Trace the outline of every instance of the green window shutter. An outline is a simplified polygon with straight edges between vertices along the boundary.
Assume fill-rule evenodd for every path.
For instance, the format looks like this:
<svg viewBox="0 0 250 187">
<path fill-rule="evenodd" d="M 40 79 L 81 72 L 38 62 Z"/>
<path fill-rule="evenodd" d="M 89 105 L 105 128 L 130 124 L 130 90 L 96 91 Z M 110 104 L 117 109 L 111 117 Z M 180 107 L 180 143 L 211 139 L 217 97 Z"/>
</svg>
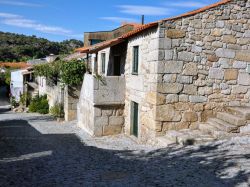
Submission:
<svg viewBox="0 0 250 187">
<path fill-rule="evenodd" d="M 133 62 L 132 73 L 134 74 L 138 74 L 139 59 L 139 46 L 134 46 L 133 49 Z"/>
<path fill-rule="evenodd" d="M 106 61 L 105 63 L 106 58 L 106 54 L 104 53 L 101 54 L 102 66 L 102 73 L 105 73 L 105 69 Z"/>
<path fill-rule="evenodd" d="M 131 103 L 131 134 L 137 137 L 138 137 L 138 103 L 132 102 Z"/>
</svg>

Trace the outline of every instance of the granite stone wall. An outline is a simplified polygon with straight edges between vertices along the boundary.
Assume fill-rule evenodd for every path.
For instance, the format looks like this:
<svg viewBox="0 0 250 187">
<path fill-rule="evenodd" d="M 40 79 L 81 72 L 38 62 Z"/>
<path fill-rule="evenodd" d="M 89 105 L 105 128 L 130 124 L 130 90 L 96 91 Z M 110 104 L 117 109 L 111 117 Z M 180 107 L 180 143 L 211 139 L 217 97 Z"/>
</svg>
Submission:
<svg viewBox="0 0 250 187">
<path fill-rule="evenodd" d="M 130 105 L 131 101 L 139 102 L 139 134 L 138 141 L 145 142 L 152 142 L 156 136 L 164 135 L 167 130 L 178 130 L 188 128 L 195 128 L 197 123 L 206 121 L 208 117 L 215 115 L 217 111 L 223 111 L 226 106 L 249 106 L 250 89 L 250 76 L 246 70 L 247 66 L 250 62 L 250 0 L 235 0 L 227 4 L 210 9 L 192 16 L 180 18 L 176 20 L 168 21 L 162 21 L 157 28 L 146 31 L 130 39 L 128 43 L 127 56 L 125 70 L 126 83 L 125 118 L 125 133 L 130 134 L 131 125 L 130 122 Z M 137 45 L 139 46 L 139 71 L 138 75 L 132 75 L 132 48 Z"/>
<path fill-rule="evenodd" d="M 250 62 L 250 0 L 236 0 L 229 3 L 189 17 L 176 20 L 163 22 L 160 26 L 159 55 L 158 72 L 157 100 L 165 99 L 163 102 L 155 106 L 155 114 L 154 119 L 162 124 L 158 130 L 163 133 L 168 130 L 175 130 L 194 127 L 199 122 L 206 121 L 208 117 L 215 115 L 217 111 L 223 111 L 226 106 L 249 106 L 250 89 L 250 76 L 245 69 Z"/>
</svg>

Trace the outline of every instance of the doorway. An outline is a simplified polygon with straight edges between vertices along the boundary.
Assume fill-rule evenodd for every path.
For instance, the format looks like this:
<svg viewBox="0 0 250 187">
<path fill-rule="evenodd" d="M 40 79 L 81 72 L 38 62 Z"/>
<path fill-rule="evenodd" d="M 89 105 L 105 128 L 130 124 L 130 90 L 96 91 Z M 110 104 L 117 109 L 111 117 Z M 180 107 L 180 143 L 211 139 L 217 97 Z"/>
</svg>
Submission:
<svg viewBox="0 0 250 187">
<path fill-rule="evenodd" d="M 114 56 L 114 62 L 113 75 L 116 76 L 121 76 L 121 56 Z"/>
</svg>

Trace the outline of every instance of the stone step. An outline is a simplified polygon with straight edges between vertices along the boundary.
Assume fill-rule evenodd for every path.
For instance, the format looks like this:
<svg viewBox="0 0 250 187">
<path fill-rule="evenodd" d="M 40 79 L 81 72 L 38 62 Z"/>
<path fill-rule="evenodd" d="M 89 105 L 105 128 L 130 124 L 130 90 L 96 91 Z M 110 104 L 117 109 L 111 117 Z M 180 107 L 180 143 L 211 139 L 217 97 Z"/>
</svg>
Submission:
<svg viewBox="0 0 250 187">
<path fill-rule="evenodd" d="M 160 146 L 166 147 L 170 145 L 176 144 L 176 142 L 174 141 L 169 140 L 168 137 L 164 136 L 160 136 L 162 137 L 157 137 L 156 140 L 157 141 L 157 145 Z"/>
<path fill-rule="evenodd" d="M 230 135 L 231 134 L 224 131 L 213 131 L 212 136 L 218 139 L 224 138 Z"/>
<path fill-rule="evenodd" d="M 237 132 L 239 131 L 239 127 L 231 124 L 220 119 L 216 118 L 209 118 L 207 122 L 218 129 L 219 130 L 227 132 Z"/>
<path fill-rule="evenodd" d="M 215 131 L 216 131 L 220 130 L 215 126 L 209 123 L 201 123 L 200 125 L 199 123 L 198 129 L 205 133 L 207 133 L 211 134 Z"/>
<path fill-rule="evenodd" d="M 228 112 L 234 115 L 241 117 L 246 120 L 250 120 L 250 107 L 228 107 L 226 108 L 227 112 Z"/>
<path fill-rule="evenodd" d="M 199 130 L 184 129 L 186 130 L 174 131 L 169 131 L 166 133 L 166 137 L 167 139 L 175 142 L 179 144 L 186 145 L 191 145 L 199 143 L 207 142 L 208 141 L 212 141 L 216 139 L 214 137 Z"/>
<path fill-rule="evenodd" d="M 217 114 L 217 118 L 218 118 L 233 125 L 241 127 L 239 126 L 242 126 L 246 124 L 246 120 L 243 118 L 230 114 L 223 112 L 218 112 Z"/>
</svg>

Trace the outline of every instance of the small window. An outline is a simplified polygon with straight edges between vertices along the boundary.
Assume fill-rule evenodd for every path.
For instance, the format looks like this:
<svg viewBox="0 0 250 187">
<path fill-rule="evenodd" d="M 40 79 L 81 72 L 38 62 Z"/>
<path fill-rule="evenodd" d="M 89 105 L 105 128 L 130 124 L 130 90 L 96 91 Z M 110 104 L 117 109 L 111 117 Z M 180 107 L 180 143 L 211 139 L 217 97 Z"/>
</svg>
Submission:
<svg viewBox="0 0 250 187">
<path fill-rule="evenodd" d="M 135 136 L 136 137 L 138 137 L 138 103 L 132 101 L 131 104 L 131 134 Z"/>
<path fill-rule="evenodd" d="M 105 73 L 105 68 L 106 64 L 105 59 L 106 61 L 106 54 L 104 53 L 102 53 L 101 56 L 102 69 L 102 73 Z"/>
<path fill-rule="evenodd" d="M 138 70 L 139 56 L 139 46 L 134 46 L 133 49 L 133 63 L 132 70 L 132 74 L 138 74 Z"/>
</svg>

